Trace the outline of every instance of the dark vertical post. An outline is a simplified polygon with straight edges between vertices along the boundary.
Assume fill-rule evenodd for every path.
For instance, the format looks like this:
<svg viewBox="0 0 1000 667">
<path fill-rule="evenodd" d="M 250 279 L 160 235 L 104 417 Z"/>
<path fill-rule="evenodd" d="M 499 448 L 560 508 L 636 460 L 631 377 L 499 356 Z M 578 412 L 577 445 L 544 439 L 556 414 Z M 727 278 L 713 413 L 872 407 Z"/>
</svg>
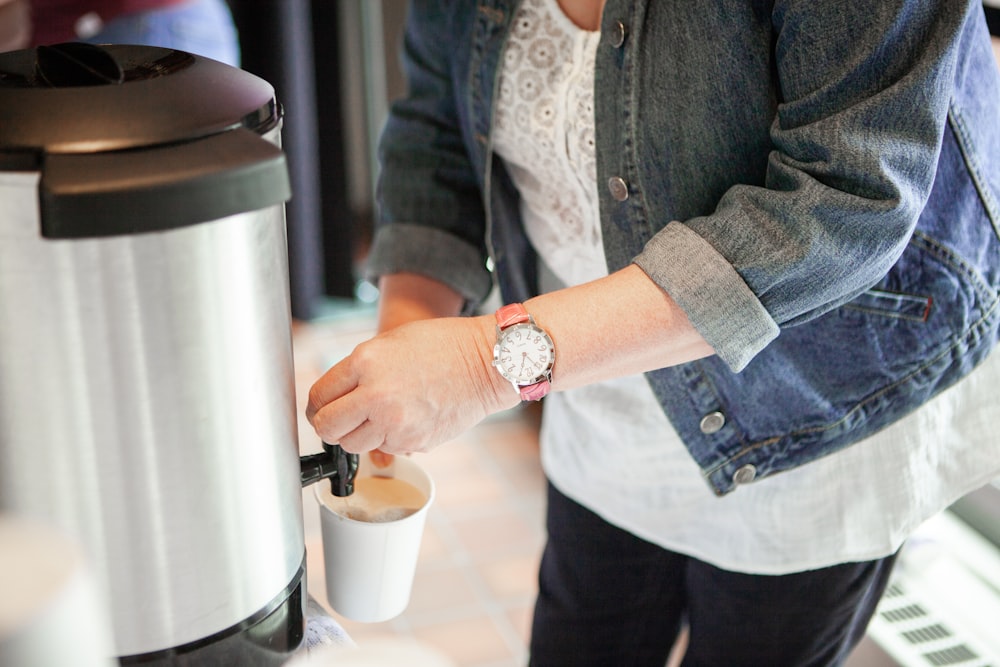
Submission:
<svg viewBox="0 0 1000 667">
<path fill-rule="evenodd" d="M 346 128 L 343 110 L 345 93 L 341 77 L 342 58 L 340 38 L 341 31 L 350 27 L 340 25 L 340 1 L 320 0 L 312 3 L 312 18 L 314 29 L 313 47 L 316 66 L 316 109 L 319 126 L 320 185 L 322 193 L 321 214 L 324 222 L 322 242 L 325 273 L 324 287 L 327 294 L 334 297 L 353 298 L 354 293 L 356 253 L 358 249 L 358 213 L 348 199 L 344 132 Z"/>
<path fill-rule="evenodd" d="M 292 316 L 298 319 L 311 319 L 315 314 L 316 305 L 323 295 L 324 270 L 321 244 L 322 234 L 318 127 L 316 109 L 311 4 L 309 0 L 273 0 L 267 1 L 229 0 L 239 30 L 243 57 L 243 68 L 269 81 L 275 89 L 286 116 L 281 138 L 288 160 L 293 197 L 287 205 L 288 234 Z"/>
</svg>

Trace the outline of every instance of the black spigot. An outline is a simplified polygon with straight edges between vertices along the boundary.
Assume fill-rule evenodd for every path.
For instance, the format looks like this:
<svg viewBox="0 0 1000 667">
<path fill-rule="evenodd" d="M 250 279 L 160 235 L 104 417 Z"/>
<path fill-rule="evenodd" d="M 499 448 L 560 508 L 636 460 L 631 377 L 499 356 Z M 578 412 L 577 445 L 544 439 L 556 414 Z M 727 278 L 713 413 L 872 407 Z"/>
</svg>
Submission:
<svg viewBox="0 0 1000 667">
<path fill-rule="evenodd" d="M 340 446 L 322 442 L 324 453 L 300 457 L 301 483 L 304 487 L 325 478 L 330 480 L 332 495 L 340 497 L 344 497 L 352 495 L 354 491 L 354 481 L 357 474 L 359 463 L 359 455 L 346 452 Z"/>
</svg>

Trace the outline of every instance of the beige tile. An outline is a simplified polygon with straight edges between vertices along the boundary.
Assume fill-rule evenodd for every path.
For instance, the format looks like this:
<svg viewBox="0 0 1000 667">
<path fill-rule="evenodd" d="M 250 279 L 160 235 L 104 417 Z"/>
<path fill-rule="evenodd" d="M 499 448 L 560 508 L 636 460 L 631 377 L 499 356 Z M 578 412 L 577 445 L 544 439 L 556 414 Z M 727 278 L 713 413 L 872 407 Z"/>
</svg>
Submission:
<svg viewBox="0 0 1000 667">
<path fill-rule="evenodd" d="M 534 553 L 541 548 L 542 536 L 537 528 L 515 511 L 502 507 L 492 514 L 453 521 L 454 530 L 462 546 L 474 560 L 485 560 L 518 554 Z"/>
<path fill-rule="evenodd" d="M 481 562 L 477 564 L 480 575 L 487 585 L 493 597 L 499 603 L 504 604 L 510 600 L 520 600 L 533 599 L 537 593 L 537 575 L 540 558 L 540 554 L 533 552 L 529 553 L 516 553 L 509 557 L 491 561 Z"/>
<path fill-rule="evenodd" d="M 435 477 L 436 491 L 435 506 L 445 513 L 452 514 L 457 510 L 467 511 L 476 508 L 489 508 L 502 505 L 509 496 L 507 489 L 495 475 L 483 473 L 473 468 L 448 478 Z"/>
<path fill-rule="evenodd" d="M 528 428 L 522 421 L 509 421 L 504 423 L 485 425 L 477 435 L 480 441 L 480 448 L 485 451 L 495 460 L 500 463 L 515 461 L 526 461 L 538 464 L 539 460 L 539 453 L 537 432 Z"/>
<path fill-rule="evenodd" d="M 505 664 L 500 661 L 505 661 L 513 667 L 514 654 L 493 619 L 483 613 L 461 620 L 415 628 L 413 633 L 416 638 L 434 647 L 456 662 L 459 667 L 477 667 L 481 665 Z"/>
<path fill-rule="evenodd" d="M 533 462 L 523 461 L 521 462 L 512 462 L 501 465 L 503 477 L 511 492 L 517 496 L 518 500 L 525 498 L 533 499 L 545 497 L 547 481 L 539 464 Z"/>
<path fill-rule="evenodd" d="M 474 609 L 479 602 L 476 591 L 471 582 L 469 570 L 463 566 L 454 566 L 442 568 L 430 568 L 418 566 L 414 580 L 410 603 L 404 615 L 412 622 L 418 622 L 421 617 L 450 609 Z"/>
<path fill-rule="evenodd" d="M 347 619 L 333 612 L 333 617 L 356 643 L 360 645 L 370 644 L 377 642 L 386 637 L 399 637 L 406 638 L 411 636 L 404 623 L 397 619 L 379 623 L 361 623 Z"/>
<path fill-rule="evenodd" d="M 425 525 L 418 558 L 419 565 L 433 565 L 450 562 L 452 561 L 452 553 L 444 541 L 430 516 L 428 516 L 428 520 Z"/>
<path fill-rule="evenodd" d="M 525 652 L 526 654 L 530 639 L 534 602 L 529 604 L 519 605 L 511 608 L 506 611 L 508 621 L 514 629 L 522 643 Z"/>
<path fill-rule="evenodd" d="M 484 454 L 478 446 L 478 431 L 474 430 L 456 439 L 440 445 L 429 453 L 414 455 L 427 472 L 432 475 L 436 483 L 447 482 L 484 473 L 483 463 Z"/>
<path fill-rule="evenodd" d="M 456 663 L 436 648 L 411 637 L 385 633 L 367 635 L 357 649 L 352 649 L 350 653 L 331 651 L 310 654 L 309 667 L 337 667 L 344 664 L 389 667 L 458 667 Z"/>
</svg>

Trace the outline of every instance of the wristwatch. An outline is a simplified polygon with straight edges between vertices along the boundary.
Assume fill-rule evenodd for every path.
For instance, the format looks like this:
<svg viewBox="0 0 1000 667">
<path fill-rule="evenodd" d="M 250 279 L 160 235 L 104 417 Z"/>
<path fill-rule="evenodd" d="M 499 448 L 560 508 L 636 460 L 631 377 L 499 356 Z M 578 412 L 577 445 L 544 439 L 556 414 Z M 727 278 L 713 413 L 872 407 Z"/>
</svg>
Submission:
<svg viewBox="0 0 1000 667">
<path fill-rule="evenodd" d="M 495 312 L 497 340 L 493 353 L 493 364 L 501 375 L 512 384 L 523 400 L 539 400 L 549 392 L 555 356 L 554 345 L 548 333 L 538 326 L 522 304 L 516 303 L 501 307 Z"/>
</svg>

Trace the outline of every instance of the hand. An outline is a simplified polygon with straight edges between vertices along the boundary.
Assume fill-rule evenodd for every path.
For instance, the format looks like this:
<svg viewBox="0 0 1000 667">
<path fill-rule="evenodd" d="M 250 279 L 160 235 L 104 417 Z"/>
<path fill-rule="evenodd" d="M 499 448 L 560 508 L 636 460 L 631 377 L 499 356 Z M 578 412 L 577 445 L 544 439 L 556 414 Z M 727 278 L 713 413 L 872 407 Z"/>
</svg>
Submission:
<svg viewBox="0 0 1000 667">
<path fill-rule="evenodd" d="M 472 318 L 441 318 L 417 321 L 394 328 L 360 345 L 346 358 L 327 371 L 311 388 L 306 416 L 325 442 L 337 442 L 347 451 L 359 453 L 377 449 L 390 454 L 426 451 L 462 433 L 490 414 L 517 404 L 520 396 L 491 368 L 494 326 L 492 316 Z"/>
</svg>

